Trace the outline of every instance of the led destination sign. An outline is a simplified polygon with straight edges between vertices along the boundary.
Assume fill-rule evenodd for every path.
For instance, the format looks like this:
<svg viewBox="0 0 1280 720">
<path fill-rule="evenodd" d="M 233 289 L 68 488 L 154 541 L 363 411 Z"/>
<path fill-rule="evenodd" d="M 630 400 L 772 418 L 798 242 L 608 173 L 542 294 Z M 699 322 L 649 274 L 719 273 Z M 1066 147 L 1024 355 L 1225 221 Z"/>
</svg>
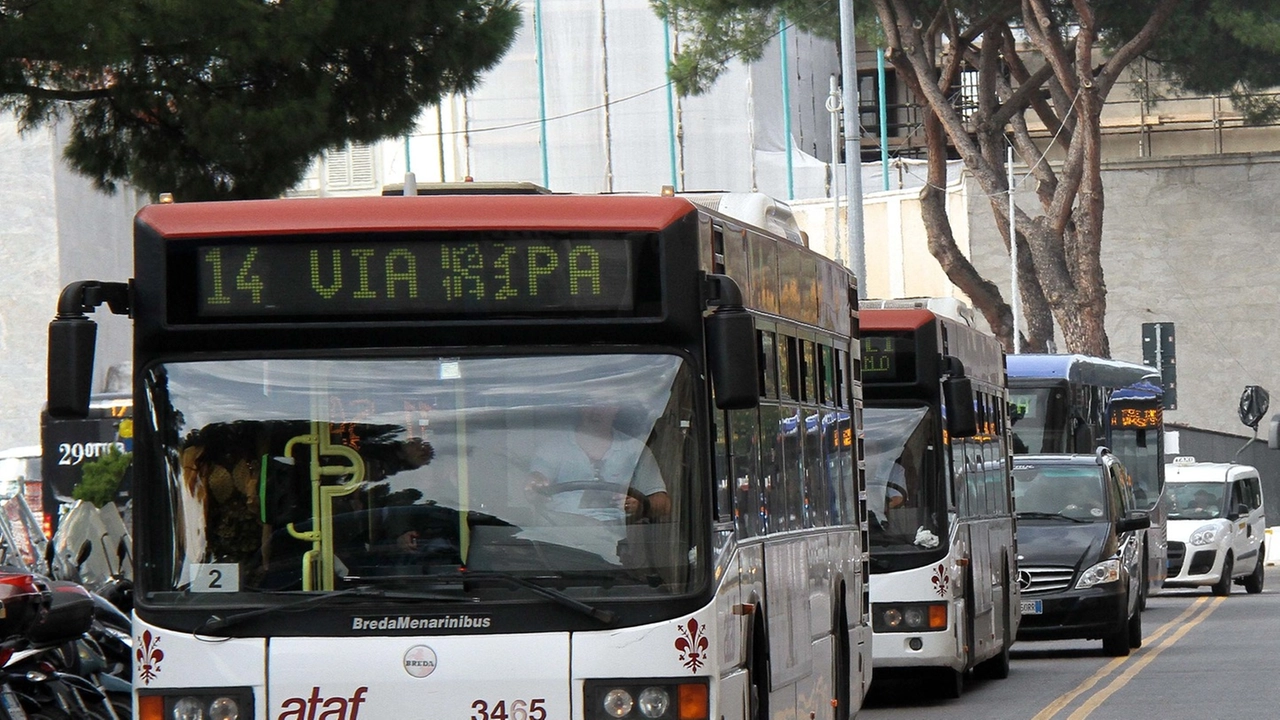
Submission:
<svg viewBox="0 0 1280 720">
<path fill-rule="evenodd" d="M 862 343 L 862 371 L 864 379 L 868 382 L 914 382 L 916 371 L 915 344 L 909 333 L 896 333 L 880 335 L 863 334 Z"/>
<path fill-rule="evenodd" d="M 1162 426 L 1162 408 L 1126 408 L 1115 408 L 1112 415 L 1111 422 L 1112 426 L 1118 428 L 1131 428 L 1135 429 L 1158 428 Z"/>
<path fill-rule="evenodd" d="M 468 240 L 344 241 L 340 242 L 200 244 L 195 250 L 195 318 L 416 315 L 627 314 L 634 310 L 637 267 L 631 238 L 547 239 L 484 239 Z"/>
</svg>

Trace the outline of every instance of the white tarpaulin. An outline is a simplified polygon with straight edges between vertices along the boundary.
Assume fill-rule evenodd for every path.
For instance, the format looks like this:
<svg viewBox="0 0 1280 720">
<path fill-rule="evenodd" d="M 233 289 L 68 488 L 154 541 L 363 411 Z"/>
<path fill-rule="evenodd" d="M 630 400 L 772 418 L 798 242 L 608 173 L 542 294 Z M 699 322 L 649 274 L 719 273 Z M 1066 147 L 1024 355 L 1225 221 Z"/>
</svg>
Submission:
<svg viewBox="0 0 1280 720">
<path fill-rule="evenodd" d="M 455 98 L 444 119 L 445 179 L 520 180 L 544 184 L 559 192 L 653 192 L 674 182 L 679 190 L 761 191 L 777 198 L 828 196 L 830 116 L 825 107 L 830 75 L 839 71 L 835 44 L 800 33 L 791 27 L 770 42 L 761 61 L 748 66 L 735 61 L 706 95 L 688 98 L 668 97 L 665 48 L 679 46 L 680 34 L 667 31 L 646 0 L 603 0 L 592 4 L 544 0 L 535 26 L 536 3 L 524 3 L 525 22 L 509 54 L 466 98 Z M 427 113 L 412 143 L 413 168 L 423 180 L 432 180 L 438 161 L 435 113 Z M 785 109 L 789 107 L 792 145 L 788 171 Z M 782 36 L 786 38 L 788 83 L 782 78 Z M 388 178 L 404 170 L 391 155 Z"/>
</svg>

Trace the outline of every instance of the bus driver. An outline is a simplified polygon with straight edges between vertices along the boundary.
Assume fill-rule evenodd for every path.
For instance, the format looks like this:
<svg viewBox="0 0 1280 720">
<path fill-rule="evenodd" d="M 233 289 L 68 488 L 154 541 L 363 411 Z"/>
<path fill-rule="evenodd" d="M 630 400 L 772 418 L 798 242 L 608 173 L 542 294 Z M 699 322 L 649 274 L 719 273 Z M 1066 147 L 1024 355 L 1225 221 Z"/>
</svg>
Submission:
<svg viewBox="0 0 1280 720">
<path fill-rule="evenodd" d="M 605 523 L 660 521 L 670 513 L 670 500 L 654 456 L 644 442 L 614 427 L 619 409 L 615 404 L 582 407 L 574 432 L 559 436 L 539 449 L 531 464 L 528 490 L 531 497 L 549 510 L 589 516 Z"/>
</svg>

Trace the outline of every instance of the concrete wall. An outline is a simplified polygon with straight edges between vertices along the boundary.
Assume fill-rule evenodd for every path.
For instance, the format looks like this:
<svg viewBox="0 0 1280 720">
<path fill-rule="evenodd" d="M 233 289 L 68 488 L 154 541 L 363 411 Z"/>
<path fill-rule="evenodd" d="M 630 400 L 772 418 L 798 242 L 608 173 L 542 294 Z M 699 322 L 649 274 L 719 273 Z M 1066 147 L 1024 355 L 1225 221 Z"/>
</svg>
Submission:
<svg viewBox="0 0 1280 720">
<path fill-rule="evenodd" d="M 131 219 L 140 202 L 127 190 L 111 197 L 94 190 L 90 182 L 72 173 L 60 159 L 64 142 L 55 128 L 38 130 L 19 136 L 13 118 L 5 115 L 0 126 L 0 198 L 0 279 L 0 359 L 0 449 L 39 444 L 39 413 L 44 402 L 47 325 L 55 313 L 58 294 L 65 283 L 78 279 L 127 280 L 132 274 Z M 103 319 L 100 312 L 99 350 L 95 373 L 100 385 L 111 366 L 129 362 L 129 325 L 124 318 Z"/>
<path fill-rule="evenodd" d="M 939 297 L 956 297 L 968 302 L 967 297 L 953 286 L 929 250 L 920 208 L 919 188 L 864 194 L 864 257 L 866 269 L 865 287 L 859 293 L 866 298 Z M 839 231 L 833 223 L 834 204 L 831 199 L 801 200 L 789 202 L 800 228 L 809 235 L 811 249 L 833 258 L 839 257 L 848 264 L 847 231 L 847 207 L 841 199 Z M 958 183 L 947 190 L 948 215 L 964 218 L 969 203 L 967 187 L 962 183 Z M 957 245 L 965 252 L 969 250 L 968 222 L 954 224 Z"/>
<path fill-rule="evenodd" d="M 1166 415 L 1168 421 L 1226 433 L 1250 432 L 1237 418 L 1239 396 L 1246 385 L 1260 385 L 1274 393 L 1280 410 L 1280 336 L 1275 318 L 1280 311 L 1280 253 L 1275 252 L 1275 198 L 1280 195 L 1280 153 L 1143 160 L 1111 164 L 1104 169 L 1105 207 L 1102 259 L 1108 293 L 1107 329 L 1114 358 L 1142 362 L 1141 325 L 1147 322 L 1174 322 L 1177 331 L 1178 407 Z M 1010 285 L 1007 255 L 988 206 L 971 185 L 968 223 L 974 263 L 985 276 L 1001 285 L 1006 298 Z M 1039 209 L 1028 191 L 1017 198 L 1028 209 Z"/>
</svg>

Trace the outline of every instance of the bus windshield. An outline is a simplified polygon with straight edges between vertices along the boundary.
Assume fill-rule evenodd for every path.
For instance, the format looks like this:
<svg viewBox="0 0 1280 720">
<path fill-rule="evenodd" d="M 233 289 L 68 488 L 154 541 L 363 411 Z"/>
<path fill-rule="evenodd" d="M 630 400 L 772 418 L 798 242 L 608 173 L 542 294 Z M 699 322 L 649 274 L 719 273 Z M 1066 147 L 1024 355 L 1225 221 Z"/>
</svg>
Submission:
<svg viewBox="0 0 1280 720">
<path fill-rule="evenodd" d="M 939 532 L 937 508 L 945 506 L 945 498 L 938 498 L 937 483 L 930 483 L 932 448 L 930 444 L 931 411 L 927 407 L 869 408 L 864 409 L 865 451 L 869 537 L 872 549 L 933 550 L 946 537 Z"/>
<path fill-rule="evenodd" d="M 153 458 L 165 466 L 169 526 L 149 533 L 153 556 L 164 557 L 146 583 L 148 597 L 159 604 L 230 600 L 205 593 L 326 590 L 369 585 L 440 593 L 443 579 L 485 572 L 536 578 L 570 594 L 603 598 L 649 596 L 683 591 L 704 580 L 703 510 L 693 475 L 698 467 L 693 374 L 681 357 L 660 354 L 600 354 L 551 356 L 176 362 L 154 366 L 145 373 L 148 420 L 161 448 Z"/>
<path fill-rule="evenodd" d="M 1113 428 L 1111 432 L 1111 449 L 1121 460 L 1133 480 L 1133 488 L 1136 501 L 1141 508 L 1150 510 L 1159 502 L 1162 491 L 1161 487 L 1163 462 L 1161 446 L 1157 441 L 1157 434 L 1163 430 L 1158 428 Z"/>
<path fill-rule="evenodd" d="M 1008 392 L 1013 448 L 1014 454 L 1038 454 L 1067 452 L 1068 420 L 1064 398 L 1065 392 L 1063 388 L 1055 387 L 1009 387 Z"/>
</svg>

